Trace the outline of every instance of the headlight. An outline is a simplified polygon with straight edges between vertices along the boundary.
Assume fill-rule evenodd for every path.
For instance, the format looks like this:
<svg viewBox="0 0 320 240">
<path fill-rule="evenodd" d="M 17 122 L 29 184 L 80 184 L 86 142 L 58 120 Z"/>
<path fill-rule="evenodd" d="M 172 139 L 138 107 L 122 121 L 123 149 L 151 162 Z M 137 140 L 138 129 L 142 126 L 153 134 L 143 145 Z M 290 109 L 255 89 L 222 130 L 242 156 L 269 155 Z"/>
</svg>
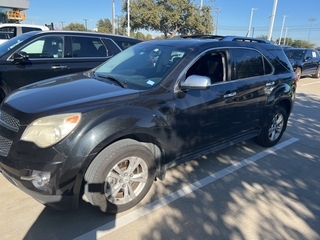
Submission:
<svg viewBox="0 0 320 240">
<path fill-rule="evenodd" d="M 74 130 L 79 123 L 81 119 L 81 113 L 69 113 L 63 114 L 55 115 L 44 117 L 38 119 L 33 122 L 27 127 L 22 135 L 21 140 L 27 141 L 35 143 L 38 147 L 45 148 L 53 145 L 65 138 L 70 132 Z"/>
</svg>

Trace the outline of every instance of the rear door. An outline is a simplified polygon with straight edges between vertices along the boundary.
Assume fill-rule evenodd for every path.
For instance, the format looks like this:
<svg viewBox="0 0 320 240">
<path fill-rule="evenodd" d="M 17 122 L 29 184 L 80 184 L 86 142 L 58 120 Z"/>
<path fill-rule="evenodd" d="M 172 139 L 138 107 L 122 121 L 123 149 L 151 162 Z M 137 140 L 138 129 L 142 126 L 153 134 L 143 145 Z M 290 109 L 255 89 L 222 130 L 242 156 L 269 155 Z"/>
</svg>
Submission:
<svg viewBox="0 0 320 240">
<path fill-rule="evenodd" d="M 99 65 L 121 51 L 120 49 L 115 47 L 114 43 L 111 40 L 98 37 L 93 37 L 83 36 L 77 35 L 79 36 L 72 36 L 68 37 L 68 52 L 65 54 L 68 59 L 69 63 L 70 71 L 75 72 L 83 72 L 98 66 Z"/>
<path fill-rule="evenodd" d="M 273 88 L 279 84 L 279 80 L 273 74 L 273 69 L 271 65 L 260 52 L 254 49 L 242 48 L 233 48 L 231 51 L 231 58 L 232 65 L 231 80 L 235 81 L 237 95 L 235 99 L 237 106 L 234 113 L 234 122 L 233 127 L 236 132 L 240 134 L 245 134 L 259 127 L 261 123 L 260 121 L 266 106 L 267 99 Z"/>
</svg>

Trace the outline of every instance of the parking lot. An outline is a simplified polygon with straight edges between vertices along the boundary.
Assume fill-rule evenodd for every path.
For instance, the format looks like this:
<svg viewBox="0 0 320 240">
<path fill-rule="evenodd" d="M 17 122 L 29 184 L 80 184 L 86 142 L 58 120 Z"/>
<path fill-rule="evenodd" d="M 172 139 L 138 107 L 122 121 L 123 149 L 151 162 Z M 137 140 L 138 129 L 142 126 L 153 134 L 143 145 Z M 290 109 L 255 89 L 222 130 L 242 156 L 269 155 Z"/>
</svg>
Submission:
<svg viewBox="0 0 320 240">
<path fill-rule="evenodd" d="M 269 149 L 258 146 L 253 140 L 244 142 L 179 166 L 169 170 L 165 181 L 156 181 L 146 198 L 135 208 L 117 215 L 105 215 L 84 201 L 78 210 L 62 212 L 47 208 L 13 186 L 0 173 L 0 239 L 149 239 L 254 239 L 305 239 L 312 240 L 320 239 L 320 148 L 320 79 L 302 78 L 299 82 L 295 105 L 285 133 L 279 144 Z"/>
</svg>

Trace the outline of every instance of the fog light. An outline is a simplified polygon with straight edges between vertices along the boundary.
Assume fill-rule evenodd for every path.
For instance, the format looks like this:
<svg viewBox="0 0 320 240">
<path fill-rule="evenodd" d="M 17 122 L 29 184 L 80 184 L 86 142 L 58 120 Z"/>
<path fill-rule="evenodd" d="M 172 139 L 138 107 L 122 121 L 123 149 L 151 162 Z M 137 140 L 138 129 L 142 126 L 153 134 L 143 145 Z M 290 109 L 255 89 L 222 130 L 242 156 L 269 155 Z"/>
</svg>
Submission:
<svg viewBox="0 0 320 240">
<path fill-rule="evenodd" d="M 20 179 L 22 180 L 31 181 L 33 185 L 37 188 L 42 190 L 44 189 L 48 186 L 50 179 L 51 175 L 50 172 L 48 172 L 33 170 L 31 176 L 21 176 Z"/>
</svg>

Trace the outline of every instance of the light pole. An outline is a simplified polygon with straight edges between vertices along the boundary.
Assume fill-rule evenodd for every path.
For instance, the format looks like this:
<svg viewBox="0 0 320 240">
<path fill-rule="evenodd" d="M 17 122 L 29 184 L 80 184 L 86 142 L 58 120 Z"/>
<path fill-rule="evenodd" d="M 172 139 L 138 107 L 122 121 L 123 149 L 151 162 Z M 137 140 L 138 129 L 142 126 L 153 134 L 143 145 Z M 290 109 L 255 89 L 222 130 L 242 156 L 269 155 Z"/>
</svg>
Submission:
<svg viewBox="0 0 320 240">
<path fill-rule="evenodd" d="M 288 27 L 286 27 L 286 29 L 284 41 L 284 46 L 286 43 L 287 37 Z"/>
<path fill-rule="evenodd" d="M 247 35 L 248 36 L 250 36 L 251 27 L 252 23 L 253 13 L 256 9 L 257 11 L 257 8 L 252 8 L 251 11 L 250 19 L 248 32 Z"/>
<path fill-rule="evenodd" d="M 276 12 L 278 0 L 274 0 L 273 8 L 272 13 L 269 17 L 271 18 L 270 23 L 269 31 L 268 35 L 268 39 L 270 42 L 272 35 L 272 34 L 274 22 Z"/>
<path fill-rule="evenodd" d="M 85 28 L 87 32 L 87 23 L 88 19 L 83 19 L 85 22 Z"/>
<path fill-rule="evenodd" d="M 127 35 L 130 36 L 130 0 L 127 0 Z"/>
<path fill-rule="evenodd" d="M 217 36 L 218 28 L 219 15 L 221 11 L 219 7 L 217 8 L 216 9 L 217 18 L 216 23 L 216 31 L 215 33 Z"/>
<path fill-rule="evenodd" d="M 313 21 L 316 21 L 316 18 L 309 18 L 309 21 L 311 21 L 311 23 L 308 36 L 308 40 L 309 42 L 311 32 L 312 26 Z"/>
<path fill-rule="evenodd" d="M 114 0 L 112 0 L 112 34 L 115 34 L 115 7 Z"/>
<path fill-rule="evenodd" d="M 281 43 L 283 30 L 286 17 L 289 17 L 286 15 L 284 15 L 283 18 L 282 26 L 280 34 L 280 36 L 278 44 L 279 46 Z"/>
<path fill-rule="evenodd" d="M 61 21 L 60 20 L 62 28 L 61 27 L 62 31 L 64 26 L 63 25 L 63 23 L 65 22 Z"/>
<path fill-rule="evenodd" d="M 119 20 L 120 17 L 118 15 L 114 16 L 117 18 L 117 33 L 119 36 L 120 30 L 119 26 L 120 24 L 120 18 Z"/>
</svg>

